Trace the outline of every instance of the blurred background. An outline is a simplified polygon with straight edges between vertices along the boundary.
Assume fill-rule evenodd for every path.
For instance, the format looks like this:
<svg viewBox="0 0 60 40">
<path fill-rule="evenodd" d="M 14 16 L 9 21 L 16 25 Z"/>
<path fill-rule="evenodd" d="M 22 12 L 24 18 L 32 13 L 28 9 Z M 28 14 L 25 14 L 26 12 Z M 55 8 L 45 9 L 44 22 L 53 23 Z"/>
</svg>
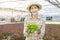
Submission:
<svg viewBox="0 0 60 40">
<path fill-rule="evenodd" d="M 24 34 L 23 33 L 24 27 L 24 23 L 23 23 L 25 18 L 26 18 L 30 17 L 31 13 L 30 15 L 29 11 L 26 10 L 26 7 L 30 5 L 32 3 L 38 3 L 42 5 L 42 8 L 39 12 L 39 17 L 43 19 L 44 21 L 45 19 L 46 25 L 46 32 L 44 38 L 44 40 L 60 40 L 60 0 L 0 0 L 0 40 L 25 40 Z"/>
<path fill-rule="evenodd" d="M 49 21 L 56 22 L 60 22 L 60 1 L 58 0 L 0 0 L 0 24 L 5 23 L 18 22 L 23 22 L 25 18 L 26 17 L 30 17 L 30 13 L 26 10 L 26 7 L 32 3 L 36 3 L 34 2 L 41 4 L 42 6 L 42 10 L 39 11 L 39 17 L 40 17 L 45 20 L 47 21 L 45 22 Z"/>
</svg>

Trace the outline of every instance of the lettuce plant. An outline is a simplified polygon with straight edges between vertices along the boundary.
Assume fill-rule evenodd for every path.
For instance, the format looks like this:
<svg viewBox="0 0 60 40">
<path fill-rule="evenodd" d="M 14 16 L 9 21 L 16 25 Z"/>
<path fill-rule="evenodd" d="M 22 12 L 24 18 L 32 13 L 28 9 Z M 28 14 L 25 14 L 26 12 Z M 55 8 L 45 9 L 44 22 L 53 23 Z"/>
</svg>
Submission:
<svg viewBox="0 0 60 40">
<path fill-rule="evenodd" d="M 27 23 L 26 32 L 29 34 L 35 32 L 37 29 L 38 31 L 38 24 L 37 26 L 36 22 L 29 22 Z"/>
</svg>

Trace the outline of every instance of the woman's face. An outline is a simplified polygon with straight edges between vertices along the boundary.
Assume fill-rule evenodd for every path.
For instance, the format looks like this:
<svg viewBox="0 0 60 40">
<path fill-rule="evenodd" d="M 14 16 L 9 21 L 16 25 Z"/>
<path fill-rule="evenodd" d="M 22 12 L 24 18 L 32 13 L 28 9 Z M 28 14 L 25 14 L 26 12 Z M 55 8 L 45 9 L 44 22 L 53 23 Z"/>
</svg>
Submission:
<svg viewBox="0 0 60 40">
<path fill-rule="evenodd" d="M 30 12 L 33 13 L 39 12 L 38 11 L 38 7 L 36 6 L 31 6 Z"/>
</svg>

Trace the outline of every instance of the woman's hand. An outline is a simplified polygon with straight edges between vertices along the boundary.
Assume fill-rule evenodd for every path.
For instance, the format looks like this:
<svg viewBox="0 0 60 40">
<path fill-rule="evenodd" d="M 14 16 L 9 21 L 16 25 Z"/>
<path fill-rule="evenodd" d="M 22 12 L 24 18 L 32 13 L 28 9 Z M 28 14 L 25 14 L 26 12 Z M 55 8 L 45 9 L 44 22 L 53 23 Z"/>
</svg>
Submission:
<svg viewBox="0 0 60 40">
<path fill-rule="evenodd" d="M 41 31 L 40 30 L 39 28 L 37 31 L 39 35 Z"/>
</svg>

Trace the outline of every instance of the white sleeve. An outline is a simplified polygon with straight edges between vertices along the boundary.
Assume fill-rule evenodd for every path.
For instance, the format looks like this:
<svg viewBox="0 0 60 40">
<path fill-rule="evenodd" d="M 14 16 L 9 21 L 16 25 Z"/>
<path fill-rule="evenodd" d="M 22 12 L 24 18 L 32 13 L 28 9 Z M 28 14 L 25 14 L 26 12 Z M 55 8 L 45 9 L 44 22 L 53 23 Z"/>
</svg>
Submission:
<svg viewBox="0 0 60 40">
<path fill-rule="evenodd" d="M 40 36 L 41 40 L 44 36 L 45 34 L 45 21 L 43 21 L 42 24 Z"/>
<path fill-rule="evenodd" d="M 29 19 L 25 18 L 24 23 L 24 36 L 27 36 L 26 28 L 27 20 Z"/>
</svg>

